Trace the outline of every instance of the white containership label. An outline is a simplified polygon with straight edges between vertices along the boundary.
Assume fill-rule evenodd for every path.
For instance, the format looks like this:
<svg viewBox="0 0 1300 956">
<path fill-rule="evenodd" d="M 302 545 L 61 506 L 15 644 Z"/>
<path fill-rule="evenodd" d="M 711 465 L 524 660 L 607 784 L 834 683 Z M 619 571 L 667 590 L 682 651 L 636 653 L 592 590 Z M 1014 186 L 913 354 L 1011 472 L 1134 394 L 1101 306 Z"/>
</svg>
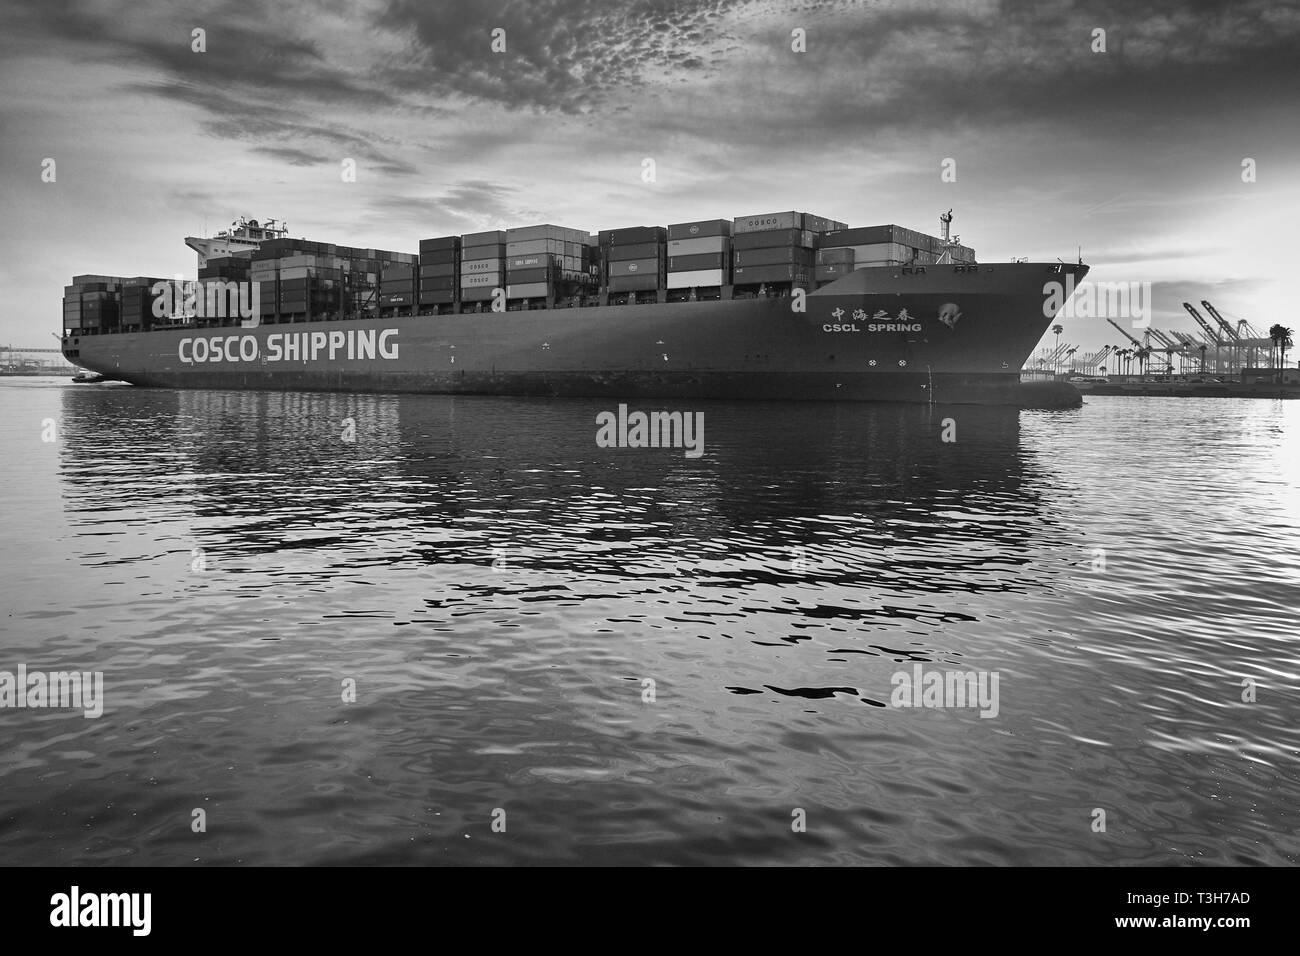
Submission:
<svg viewBox="0 0 1300 956">
<path fill-rule="evenodd" d="M 342 330 L 272 333 L 266 336 L 264 351 L 256 335 L 239 334 L 182 338 L 178 343 L 178 360 L 184 364 L 239 362 L 276 362 L 394 360 L 399 358 L 398 328 L 379 330 Z"/>
</svg>

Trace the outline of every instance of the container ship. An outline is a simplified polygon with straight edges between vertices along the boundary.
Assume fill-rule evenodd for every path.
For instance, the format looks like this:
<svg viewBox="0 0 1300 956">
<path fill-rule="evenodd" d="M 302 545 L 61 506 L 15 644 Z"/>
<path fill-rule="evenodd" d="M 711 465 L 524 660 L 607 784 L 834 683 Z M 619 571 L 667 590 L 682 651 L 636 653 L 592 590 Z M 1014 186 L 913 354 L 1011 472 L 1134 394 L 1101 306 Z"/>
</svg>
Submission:
<svg viewBox="0 0 1300 956">
<path fill-rule="evenodd" d="M 420 240 L 417 254 L 290 239 L 283 223 L 242 219 L 214 237 L 185 239 L 198 255 L 197 281 L 81 274 L 64 291 L 62 346 L 68 361 L 107 378 L 140 386 L 223 389 L 285 389 L 678 399 L 848 400 L 1063 407 L 1080 405 L 1080 392 L 1064 382 L 1021 382 L 1019 369 L 1055 316 L 1047 288 L 1082 280 L 1089 268 L 1081 263 L 977 262 L 974 251 L 950 235 L 951 211 L 941 216 L 939 237 L 890 224 L 855 228 L 812 214 L 790 211 L 735 218 L 614 229 L 595 233 L 548 224 Z"/>
</svg>

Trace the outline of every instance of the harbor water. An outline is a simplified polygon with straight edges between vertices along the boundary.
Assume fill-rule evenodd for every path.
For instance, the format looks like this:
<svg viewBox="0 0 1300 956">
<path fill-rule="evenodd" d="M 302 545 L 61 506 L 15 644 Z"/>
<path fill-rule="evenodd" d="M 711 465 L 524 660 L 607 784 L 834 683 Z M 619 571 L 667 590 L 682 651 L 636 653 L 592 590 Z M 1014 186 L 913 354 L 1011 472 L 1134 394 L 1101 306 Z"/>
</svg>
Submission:
<svg viewBox="0 0 1300 956">
<path fill-rule="evenodd" d="M 6 701 L 0 712 L 0 860 L 10 865 L 451 864 L 1293 864 L 1300 860 L 1300 403 L 1264 400 L 1092 397 L 1072 411 L 886 405 L 644 402 L 637 408 L 702 414 L 703 449 L 604 447 L 595 440 L 606 401 L 151 390 L 44 379 L 0 379 L 6 577 L 0 581 L 0 671 L 102 673 L 102 714 Z M 898 703 L 900 683 L 935 672 L 995 677 L 996 700 Z"/>
</svg>

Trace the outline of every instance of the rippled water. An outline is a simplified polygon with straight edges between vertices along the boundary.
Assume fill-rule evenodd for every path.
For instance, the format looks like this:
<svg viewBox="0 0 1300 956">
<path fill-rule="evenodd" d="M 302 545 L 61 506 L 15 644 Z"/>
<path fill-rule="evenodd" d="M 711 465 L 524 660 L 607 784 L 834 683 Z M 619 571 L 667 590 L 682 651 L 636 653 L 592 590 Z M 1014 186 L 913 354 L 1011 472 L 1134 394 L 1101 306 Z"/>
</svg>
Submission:
<svg viewBox="0 0 1300 956">
<path fill-rule="evenodd" d="M 5 547 L 0 670 L 102 670 L 107 704 L 99 720 L 66 710 L 0 709 L 0 861 L 23 864 L 362 863 L 1295 863 L 1300 636 L 1300 402 L 1092 398 L 1081 411 L 704 403 L 706 453 L 596 447 L 597 401 L 178 392 L 0 379 Z M 999 710 L 891 708 L 891 676 L 916 665 L 998 673 Z M 195 809 L 206 811 L 206 833 L 191 830 Z M 948 416 L 957 441 L 940 440 Z"/>
</svg>

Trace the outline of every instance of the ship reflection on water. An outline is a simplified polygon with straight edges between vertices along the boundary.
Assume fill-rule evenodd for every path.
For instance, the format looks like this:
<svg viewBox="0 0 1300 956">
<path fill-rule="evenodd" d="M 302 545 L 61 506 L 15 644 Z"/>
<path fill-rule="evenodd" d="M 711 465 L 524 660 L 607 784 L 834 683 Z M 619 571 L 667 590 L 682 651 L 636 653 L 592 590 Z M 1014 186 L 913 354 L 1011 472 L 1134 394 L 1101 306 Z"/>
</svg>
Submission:
<svg viewBox="0 0 1300 956">
<path fill-rule="evenodd" d="M 1188 854 L 1219 861 L 1274 862 L 1288 858 L 1277 813 L 1251 813 L 1275 786 L 1297 733 L 1275 704 L 1260 703 L 1251 723 L 1192 705 L 1186 685 L 1150 686 L 1135 678 L 1154 656 L 1200 675 L 1276 658 L 1286 595 L 1219 571 L 1221 585 L 1253 592 L 1261 661 L 1221 660 L 1238 622 L 1206 620 L 1188 635 L 1194 558 L 1170 564 L 1164 524 L 1141 525 L 1130 506 L 1099 498 L 1132 486 L 1124 501 L 1171 500 L 1157 484 L 1183 467 L 1178 448 L 1157 450 L 1162 467 L 1118 475 L 1104 411 L 1022 412 L 1006 408 L 706 402 L 638 407 L 704 413 L 705 451 L 599 447 L 597 401 L 66 388 L 55 493 L 70 531 L 67 619 L 27 618 L 32 633 L 79 634 L 68 653 L 105 675 L 105 716 L 53 749 L 51 725 L 31 724 L 24 754 L 31 775 L 8 798 L 52 806 L 69 822 L 94 818 L 91 839 L 71 823 L 52 838 L 70 861 L 321 863 L 1164 862 Z M 1001 695 L 980 713 L 890 707 L 895 675 L 961 668 Z M 1245 778 L 1213 740 L 1232 731 L 1252 739 L 1256 762 Z M 17 861 L 38 859 L 52 844 L 13 828 L 0 844 Z M 200 840 L 172 818 L 196 805 L 221 823 Z M 1235 796 L 1178 809 L 1207 773 Z M 1121 823 L 1105 841 L 1089 829 L 1091 807 L 1109 807 Z M 1179 601 L 1154 609 L 1140 594 L 1156 580 Z M 1095 573 L 1096 543 L 1105 542 L 1118 573 Z M 83 766 L 67 755 L 82 749 L 110 756 Z M 793 809 L 806 811 L 807 831 L 791 834 Z M 53 793 L 45 782 L 72 776 L 79 785 Z M 495 810 L 509 817 L 506 833 L 492 831 Z"/>
</svg>

